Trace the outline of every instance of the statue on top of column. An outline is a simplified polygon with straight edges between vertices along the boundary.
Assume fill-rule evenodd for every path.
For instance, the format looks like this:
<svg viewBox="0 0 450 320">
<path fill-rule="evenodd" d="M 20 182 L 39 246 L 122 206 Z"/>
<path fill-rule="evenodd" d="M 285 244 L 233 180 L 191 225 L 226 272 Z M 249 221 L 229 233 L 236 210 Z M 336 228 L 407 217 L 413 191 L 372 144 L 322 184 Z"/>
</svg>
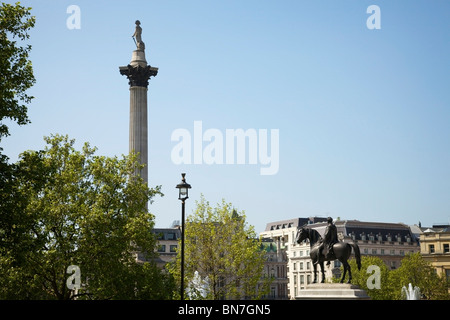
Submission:
<svg viewBox="0 0 450 320">
<path fill-rule="evenodd" d="M 138 20 L 136 20 L 135 25 L 136 23 L 136 28 L 134 33 L 132 36 L 135 41 L 137 48 L 137 50 L 141 50 L 144 51 L 145 49 L 145 45 L 141 37 L 142 32 L 142 28 L 140 26 L 140 21 Z"/>
</svg>

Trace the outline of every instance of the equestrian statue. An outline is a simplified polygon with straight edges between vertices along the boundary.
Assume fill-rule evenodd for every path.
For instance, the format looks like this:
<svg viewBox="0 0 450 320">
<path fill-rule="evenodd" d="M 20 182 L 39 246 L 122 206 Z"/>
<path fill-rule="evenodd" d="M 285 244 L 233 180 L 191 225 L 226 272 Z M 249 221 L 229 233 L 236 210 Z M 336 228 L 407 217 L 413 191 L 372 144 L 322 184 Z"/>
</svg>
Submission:
<svg viewBox="0 0 450 320">
<path fill-rule="evenodd" d="M 322 276 L 321 282 L 324 283 L 325 281 L 324 262 L 327 261 L 327 265 L 329 265 L 331 261 L 338 260 L 343 264 L 344 270 L 340 283 L 343 283 L 347 272 L 347 270 L 349 275 L 347 283 L 351 283 L 352 278 L 350 265 L 349 265 L 348 261 L 353 249 L 355 256 L 358 269 L 359 271 L 361 268 L 361 259 L 359 247 L 356 243 L 350 243 L 340 242 L 337 237 L 337 229 L 333 222 L 332 217 L 327 217 L 327 225 L 323 239 L 318 231 L 310 228 L 302 227 L 298 228 L 296 238 L 296 242 L 299 244 L 306 239 L 309 239 L 310 245 L 310 256 L 312 260 L 314 269 L 314 279 L 313 283 L 317 283 L 317 265 L 319 264 L 321 268 Z"/>
</svg>

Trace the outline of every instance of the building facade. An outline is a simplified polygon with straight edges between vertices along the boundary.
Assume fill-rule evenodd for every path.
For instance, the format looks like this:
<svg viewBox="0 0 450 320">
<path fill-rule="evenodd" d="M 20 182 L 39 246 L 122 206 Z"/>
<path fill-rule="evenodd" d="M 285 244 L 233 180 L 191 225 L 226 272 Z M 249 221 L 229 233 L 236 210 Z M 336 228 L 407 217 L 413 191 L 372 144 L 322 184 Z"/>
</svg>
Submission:
<svg viewBox="0 0 450 320">
<path fill-rule="evenodd" d="M 435 269 L 438 275 L 446 277 L 449 282 L 450 280 L 450 226 L 434 226 L 431 228 L 424 228 L 423 232 L 420 235 L 420 250 L 421 254 L 426 261 L 430 262 Z"/>
<path fill-rule="evenodd" d="M 157 247 L 158 257 L 155 259 L 152 261 L 156 262 L 157 266 L 163 269 L 167 263 L 175 259 L 177 254 L 178 241 L 181 237 L 181 232 L 179 228 L 175 226 L 171 228 L 157 228 L 153 229 L 153 233 L 156 235 L 158 244 Z M 143 253 L 138 253 L 137 258 L 137 262 L 143 262 L 147 261 Z"/>
<path fill-rule="evenodd" d="M 261 249 L 265 251 L 266 260 L 264 264 L 263 278 L 272 278 L 269 294 L 263 298 L 270 299 L 279 300 L 288 298 L 288 293 L 287 289 L 288 285 L 287 268 L 287 257 L 285 248 L 281 248 L 281 243 L 272 239 L 265 239 L 261 239 Z"/>
</svg>

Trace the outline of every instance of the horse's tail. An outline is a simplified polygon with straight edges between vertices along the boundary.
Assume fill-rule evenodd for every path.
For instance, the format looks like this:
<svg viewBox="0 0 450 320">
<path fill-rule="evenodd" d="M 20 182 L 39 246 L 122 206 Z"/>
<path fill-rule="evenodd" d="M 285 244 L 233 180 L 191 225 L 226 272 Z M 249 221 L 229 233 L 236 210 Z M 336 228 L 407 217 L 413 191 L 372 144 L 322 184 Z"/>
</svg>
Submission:
<svg viewBox="0 0 450 320">
<path fill-rule="evenodd" d="M 358 269 L 359 271 L 361 268 L 361 258 L 359 246 L 355 243 L 349 243 L 353 249 L 355 254 L 356 261 Z"/>
</svg>

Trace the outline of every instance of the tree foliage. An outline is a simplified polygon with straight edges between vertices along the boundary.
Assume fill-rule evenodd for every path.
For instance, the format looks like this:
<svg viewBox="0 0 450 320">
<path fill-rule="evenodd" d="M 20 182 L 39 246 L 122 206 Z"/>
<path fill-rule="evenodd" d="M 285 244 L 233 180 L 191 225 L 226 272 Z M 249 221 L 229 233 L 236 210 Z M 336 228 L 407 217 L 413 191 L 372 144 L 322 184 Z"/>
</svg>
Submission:
<svg viewBox="0 0 450 320">
<path fill-rule="evenodd" d="M 370 256 L 362 256 L 362 267 L 360 271 L 357 270 L 355 260 L 351 259 L 349 262 L 351 266 L 353 278 L 352 283 L 357 285 L 366 291 L 370 298 L 374 300 L 398 300 L 402 299 L 402 287 L 408 288 L 409 282 L 415 287 L 419 287 L 422 294 L 422 299 L 435 300 L 446 299 L 450 299 L 448 292 L 448 283 L 445 279 L 437 275 L 431 264 L 424 260 L 420 253 L 416 253 L 407 255 L 402 259 L 400 268 L 391 271 L 386 265 L 381 258 Z M 367 284 L 372 282 L 374 272 L 367 272 L 369 266 L 374 265 L 380 267 L 380 288 L 372 287 L 368 288 Z"/>
<path fill-rule="evenodd" d="M 150 190 L 141 178 L 132 175 L 138 165 L 136 155 L 124 156 L 120 158 L 94 155 L 96 150 L 85 143 L 80 152 L 74 149 L 75 141 L 65 136 L 56 135 L 45 139 L 48 145 L 45 150 L 23 152 L 14 168 L 11 192 L 18 200 L 20 210 L 12 210 L 0 229 L 0 237 L 2 241 L 0 263 L 0 297 L 12 299 L 75 299 L 74 292 L 68 289 L 66 281 L 69 276 L 66 272 L 68 265 L 78 265 L 81 271 L 82 288 L 77 292 L 77 298 L 102 299 L 114 299 L 167 298 L 165 289 L 156 293 L 153 288 L 170 286 L 170 279 L 157 270 L 155 265 L 135 263 L 137 250 L 153 254 L 157 242 L 151 231 L 154 225 L 154 216 L 146 210 L 147 202 L 160 193 L 160 186 Z"/>
<path fill-rule="evenodd" d="M 193 279 L 196 270 L 203 279 L 207 277 L 209 281 L 208 293 L 206 299 L 238 299 L 261 298 L 268 290 L 268 279 L 263 283 L 261 282 L 265 258 L 264 253 L 260 248 L 260 243 L 252 226 L 247 226 L 244 212 L 238 212 L 233 208 L 231 203 L 226 203 L 224 200 L 213 209 L 202 195 L 200 202 L 197 202 L 195 212 L 187 218 L 185 229 L 185 284 L 190 283 Z M 177 259 L 168 267 L 176 280 L 180 280 L 181 258 L 181 252 L 178 251 Z"/>
<path fill-rule="evenodd" d="M 365 290 L 370 298 L 374 300 L 389 300 L 393 299 L 392 290 L 389 278 L 389 269 L 385 263 L 379 257 L 369 256 L 361 256 L 361 268 L 359 271 L 355 259 L 350 259 L 349 262 L 352 272 L 352 284 L 354 284 Z M 371 271 L 368 266 L 378 266 L 380 278 L 375 280 L 376 273 L 378 271 Z M 336 278 L 335 280 L 337 283 L 340 279 Z"/>
<path fill-rule="evenodd" d="M 413 254 L 408 254 L 402 261 L 401 265 L 398 269 L 391 271 L 390 277 L 391 279 L 391 283 L 395 283 L 401 289 L 404 285 L 407 289 L 410 282 L 413 287 L 419 287 L 423 298 L 429 300 L 435 300 L 450 299 L 448 291 L 448 284 L 445 278 L 438 276 L 431 264 L 423 259 L 422 255 L 418 252 Z M 401 299 L 401 290 L 396 290 L 394 293 L 394 299 Z"/>
<path fill-rule="evenodd" d="M 9 135 L 9 127 L 3 122 L 5 118 L 13 121 L 20 125 L 23 125 L 29 122 L 26 105 L 30 103 L 33 97 L 27 94 L 26 90 L 30 88 L 35 82 L 31 61 L 29 60 L 30 44 L 20 45 L 17 40 L 24 41 L 30 38 L 28 32 L 35 25 L 35 17 L 31 15 L 31 8 L 22 7 L 18 1 L 15 5 L 2 3 L 0 7 L 0 140 L 4 137 Z"/>
</svg>

